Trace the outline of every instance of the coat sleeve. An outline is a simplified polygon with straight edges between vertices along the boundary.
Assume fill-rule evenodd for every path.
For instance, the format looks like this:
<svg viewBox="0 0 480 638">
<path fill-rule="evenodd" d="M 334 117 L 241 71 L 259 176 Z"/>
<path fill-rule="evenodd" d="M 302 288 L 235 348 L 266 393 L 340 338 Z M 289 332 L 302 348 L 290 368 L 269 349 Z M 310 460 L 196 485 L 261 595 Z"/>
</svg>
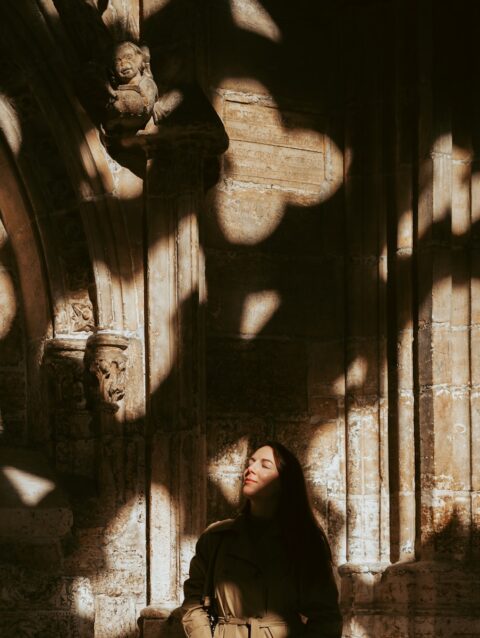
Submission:
<svg viewBox="0 0 480 638">
<path fill-rule="evenodd" d="M 196 545 L 196 552 L 190 563 L 189 576 L 184 585 L 184 600 L 182 606 L 182 622 L 185 633 L 188 638 L 212 638 L 209 618 L 203 606 L 203 600 L 205 581 L 212 550 L 211 534 L 204 532 L 200 537 Z"/>
<path fill-rule="evenodd" d="M 309 578 L 307 582 L 303 583 L 300 588 L 300 614 L 307 618 L 304 638 L 342 638 L 342 618 L 338 601 L 338 592 L 331 565 L 319 571 L 315 577 Z"/>
</svg>

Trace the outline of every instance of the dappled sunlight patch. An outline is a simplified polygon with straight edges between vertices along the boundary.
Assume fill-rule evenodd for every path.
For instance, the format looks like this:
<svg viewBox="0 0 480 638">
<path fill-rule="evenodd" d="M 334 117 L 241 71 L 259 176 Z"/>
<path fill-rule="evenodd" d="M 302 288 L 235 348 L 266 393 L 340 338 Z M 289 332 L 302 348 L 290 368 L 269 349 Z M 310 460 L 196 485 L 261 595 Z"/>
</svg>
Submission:
<svg viewBox="0 0 480 638">
<path fill-rule="evenodd" d="M 368 363 L 367 358 L 361 355 L 358 355 L 348 363 L 347 375 L 349 389 L 361 389 L 364 385 L 367 378 L 368 368 Z"/>
<path fill-rule="evenodd" d="M 240 323 L 240 333 L 244 338 L 251 339 L 258 335 L 271 319 L 279 308 L 281 304 L 281 298 L 279 294 L 276 290 L 265 290 L 248 294 L 244 301 Z"/>
<path fill-rule="evenodd" d="M 230 507 L 235 508 L 239 506 L 241 493 L 242 477 L 250 444 L 250 440 L 248 436 L 244 436 L 231 442 L 218 451 L 214 458 L 210 459 L 207 472 L 209 480 L 220 493 Z"/>
<path fill-rule="evenodd" d="M 15 289 L 11 275 L 6 271 L 0 270 L 0 306 L 1 310 L 0 317 L 0 339 L 4 339 L 9 334 L 17 312 L 17 305 L 15 295 Z"/>
<path fill-rule="evenodd" d="M 18 496 L 25 505 L 32 507 L 36 506 L 50 493 L 55 489 L 55 483 L 49 479 L 35 475 L 15 467 L 8 466 L 4 466 L 1 471 L 14 488 Z"/>
<path fill-rule="evenodd" d="M 218 189 L 216 195 L 217 217 L 221 231 L 227 241 L 239 245 L 254 245 L 266 239 L 276 231 L 282 221 L 285 208 L 285 193 L 279 190 L 267 189 L 249 190 L 248 185 L 226 184 Z"/>
<path fill-rule="evenodd" d="M 281 30 L 267 11 L 258 0 L 230 0 L 231 12 L 234 21 L 239 28 L 254 33 L 275 43 L 279 43 L 283 40 Z"/>
<path fill-rule="evenodd" d="M 241 481 L 241 471 L 230 473 L 227 474 L 219 471 L 217 467 L 208 472 L 209 479 L 215 487 L 215 488 L 219 490 L 222 496 L 230 507 L 234 508 L 238 507 L 240 501 Z"/>
<path fill-rule="evenodd" d="M 343 184 L 344 174 L 348 170 L 353 157 L 353 151 L 347 151 L 345 155 L 328 133 L 332 125 L 329 117 L 322 113 L 303 109 L 285 109 L 278 106 L 266 87 L 258 85 L 259 96 L 250 92 L 224 91 L 216 100 L 216 107 L 222 117 L 230 141 L 229 148 L 225 155 L 223 181 L 217 188 L 216 210 L 218 226 L 226 239 L 235 245 L 254 245 L 266 239 L 274 233 L 280 225 L 287 211 L 296 208 L 310 208 L 321 205 L 332 197 Z"/>
<path fill-rule="evenodd" d="M 14 156 L 17 156 L 20 150 L 22 143 L 22 135 L 20 121 L 11 102 L 7 96 L 0 94 L 0 129 L 4 136 Z"/>
</svg>

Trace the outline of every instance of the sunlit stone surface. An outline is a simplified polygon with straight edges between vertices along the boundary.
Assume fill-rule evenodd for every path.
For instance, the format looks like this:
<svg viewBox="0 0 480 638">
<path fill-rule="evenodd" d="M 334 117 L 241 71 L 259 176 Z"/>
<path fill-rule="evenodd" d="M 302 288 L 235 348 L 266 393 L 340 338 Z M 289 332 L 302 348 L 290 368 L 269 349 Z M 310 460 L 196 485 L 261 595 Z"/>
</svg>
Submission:
<svg viewBox="0 0 480 638">
<path fill-rule="evenodd" d="M 34 3 L 0 3 L 0 366 L 0 633 L 1 637 L 135 638 L 138 618 L 144 638 L 179 638 L 177 616 L 164 623 L 181 599 L 181 588 L 198 535 L 208 523 L 233 515 L 240 505 L 241 474 L 252 443 L 276 437 L 296 452 L 303 465 L 315 513 L 330 538 L 344 609 L 344 638 L 472 638 L 480 635 L 480 184 L 478 167 L 480 59 L 477 53 L 479 14 L 474 3 L 329 2 L 242 0 L 203 3 L 174 0 L 38 1 Z M 139 130 L 105 131 L 105 111 L 115 102 L 107 64 L 113 44 L 125 40 L 149 46 L 142 73 L 151 73 L 166 111 Z"/>
</svg>

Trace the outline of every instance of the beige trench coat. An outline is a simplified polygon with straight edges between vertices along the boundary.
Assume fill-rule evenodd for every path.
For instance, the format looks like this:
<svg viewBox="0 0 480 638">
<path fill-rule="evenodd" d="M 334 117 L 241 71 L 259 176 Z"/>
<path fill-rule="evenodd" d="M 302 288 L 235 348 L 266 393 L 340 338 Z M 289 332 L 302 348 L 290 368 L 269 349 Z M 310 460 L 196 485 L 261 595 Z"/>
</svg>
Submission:
<svg viewBox="0 0 480 638">
<path fill-rule="evenodd" d="M 341 638 L 342 622 L 337 600 L 338 592 L 333 578 L 320 574 L 317 581 L 309 582 L 308 586 L 295 582 L 287 567 L 287 559 L 278 528 L 273 524 L 252 544 L 244 514 L 236 518 L 217 523 L 207 528 L 198 541 L 195 555 L 191 562 L 189 576 L 184 586 L 185 599 L 182 606 L 182 622 L 187 638 L 212 638 L 208 616 L 203 606 L 203 598 L 206 593 L 209 566 L 214 562 L 213 579 L 214 593 L 219 620 L 215 630 L 214 638 Z"/>
</svg>

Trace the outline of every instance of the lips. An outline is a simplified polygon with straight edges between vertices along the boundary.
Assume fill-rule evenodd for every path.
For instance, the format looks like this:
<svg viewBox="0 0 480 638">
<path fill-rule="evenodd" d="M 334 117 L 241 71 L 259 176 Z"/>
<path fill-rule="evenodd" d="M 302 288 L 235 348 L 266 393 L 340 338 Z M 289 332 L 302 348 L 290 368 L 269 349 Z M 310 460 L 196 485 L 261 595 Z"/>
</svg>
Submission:
<svg viewBox="0 0 480 638">
<path fill-rule="evenodd" d="M 258 482 L 252 479 L 247 478 L 244 480 L 244 484 L 251 483 L 255 483 Z"/>
</svg>

